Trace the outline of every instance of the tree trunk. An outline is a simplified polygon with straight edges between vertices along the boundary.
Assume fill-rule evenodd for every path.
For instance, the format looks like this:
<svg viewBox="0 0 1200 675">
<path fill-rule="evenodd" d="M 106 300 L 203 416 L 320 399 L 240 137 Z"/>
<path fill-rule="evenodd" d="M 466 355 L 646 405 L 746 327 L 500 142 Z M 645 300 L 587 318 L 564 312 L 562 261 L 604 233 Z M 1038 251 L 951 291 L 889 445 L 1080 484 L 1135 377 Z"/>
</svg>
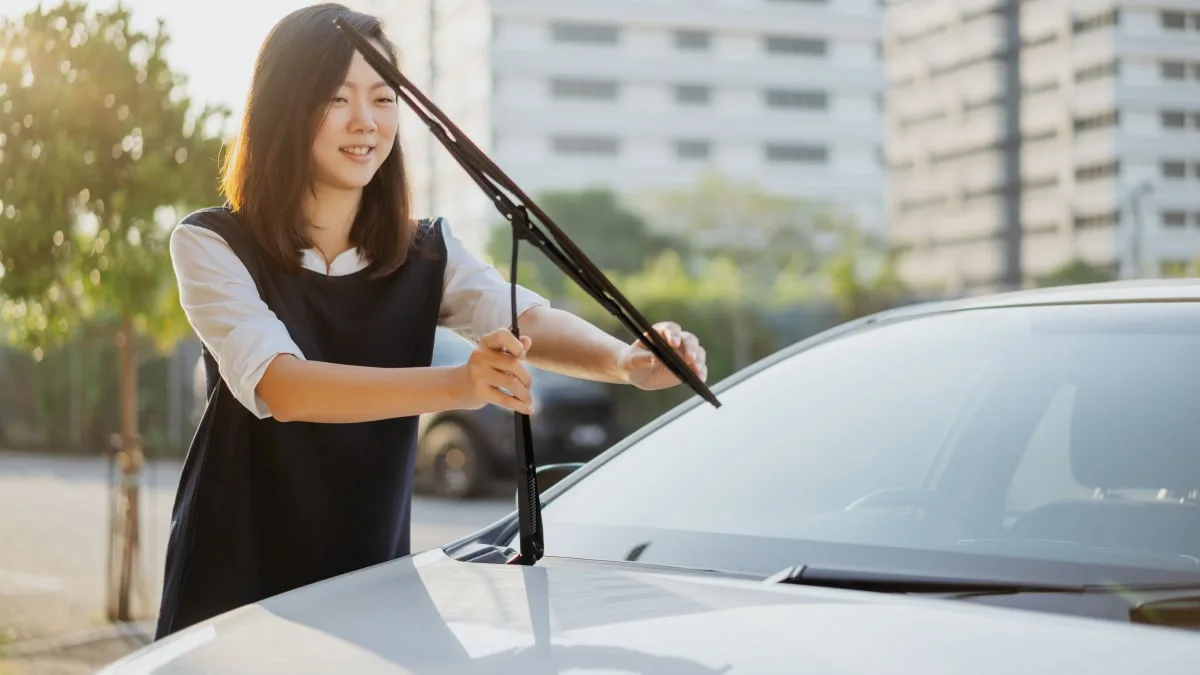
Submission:
<svg viewBox="0 0 1200 675">
<path fill-rule="evenodd" d="M 110 530 L 110 564 L 110 569 L 108 614 L 110 621 L 128 621 L 132 619 L 131 598 L 136 579 L 140 547 L 139 486 L 143 455 L 138 431 L 137 410 L 137 371 L 134 355 L 134 332 L 131 318 L 125 317 L 117 341 L 120 352 L 121 382 L 120 398 L 121 430 L 119 446 L 116 450 L 116 465 L 119 472 L 112 526 Z"/>
</svg>

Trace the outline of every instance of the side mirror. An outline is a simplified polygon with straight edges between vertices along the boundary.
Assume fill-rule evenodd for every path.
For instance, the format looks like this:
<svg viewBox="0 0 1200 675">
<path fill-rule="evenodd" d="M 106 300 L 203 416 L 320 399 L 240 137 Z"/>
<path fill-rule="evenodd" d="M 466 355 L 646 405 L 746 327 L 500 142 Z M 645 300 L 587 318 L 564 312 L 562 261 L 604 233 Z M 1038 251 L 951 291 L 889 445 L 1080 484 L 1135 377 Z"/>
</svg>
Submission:
<svg viewBox="0 0 1200 675">
<path fill-rule="evenodd" d="M 536 473 L 539 489 L 539 495 L 559 482 L 585 465 L 581 462 L 550 464 L 537 467 Z"/>
<path fill-rule="evenodd" d="M 585 464 L 581 462 L 571 462 L 569 463 L 563 463 L 542 465 L 537 467 L 535 473 L 538 483 L 539 497 L 547 490 L 580 468 Z M 515 501 L 519 499 L 519 492 L 513 496 Z"/>
</svg>

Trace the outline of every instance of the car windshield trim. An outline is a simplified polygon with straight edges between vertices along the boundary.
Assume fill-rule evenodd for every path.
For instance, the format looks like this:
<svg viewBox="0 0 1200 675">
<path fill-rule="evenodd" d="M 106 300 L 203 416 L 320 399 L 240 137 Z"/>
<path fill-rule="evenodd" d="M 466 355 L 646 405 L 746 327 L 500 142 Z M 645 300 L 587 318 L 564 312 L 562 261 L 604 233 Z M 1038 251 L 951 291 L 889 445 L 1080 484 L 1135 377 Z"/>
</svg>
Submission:
<svg viewBox="0 0 1200 675">
<path fill-rule="evenodd" d="M 931 579 L 986 579 L 996 583 L 1043 587 L 1120 586 L 1130 588 L 1200 588 L 1200 566 L 1169 569 L 1072 560 L 1013 557 L 996 553 L 960 550 L 901 548 L 880 545 L 653 528 L 574 523 L 560 530 L 557 538 L 566 554 L 548 550 L 546 557 L 623 565 L 633 568 L 666 567 L 697 572 L 719 571 L 723 574 L 764 580 L 802 561 L 812 570 L 855 570 L 907 575 Z M 480 540 L 503 546 L 515 537 L 515 514 L 491 527 Z M 864 560 L 887 560 L 889 568 L 863 564 Z M 607 557 L 606 553 L 613 550 L 626 551 L 622 556 Z"/>
</svg>

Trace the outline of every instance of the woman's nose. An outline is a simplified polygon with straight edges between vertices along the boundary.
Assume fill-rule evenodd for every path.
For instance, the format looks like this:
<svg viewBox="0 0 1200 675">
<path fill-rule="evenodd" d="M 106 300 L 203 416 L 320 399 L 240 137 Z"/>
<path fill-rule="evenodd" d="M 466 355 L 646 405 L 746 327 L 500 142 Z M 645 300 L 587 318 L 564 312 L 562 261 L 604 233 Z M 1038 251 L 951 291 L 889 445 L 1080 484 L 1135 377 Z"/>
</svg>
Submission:
<svg viewBox="0 0 1200 675">
<path fill-rule="evenodd" d="M 368 102 L 361 102 L 353 105 L 351 120 L 351 128 L 355 131 L 366 131 L 371 132 L 375 131 L 377 125 L 374 118 L 373 112 Z"/>
</svg>

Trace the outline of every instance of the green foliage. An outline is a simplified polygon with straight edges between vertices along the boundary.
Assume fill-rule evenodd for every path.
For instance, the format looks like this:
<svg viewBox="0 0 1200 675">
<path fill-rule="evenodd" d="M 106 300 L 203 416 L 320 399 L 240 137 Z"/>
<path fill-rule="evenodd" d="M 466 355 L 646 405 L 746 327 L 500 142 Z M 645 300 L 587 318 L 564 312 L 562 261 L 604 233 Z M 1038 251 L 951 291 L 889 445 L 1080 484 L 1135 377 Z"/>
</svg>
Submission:
<svg viewBox="0 0 1200 675">
<path fill-rule="evenodd" d="M 1110 271 L 1077 258 L 1069 261 L 1052 272 L 1037 279 L 1036 283 L 1037 287 L 1048 287 L 1113 281 L 1115 277 Z"/>
<path fill-rule="evenodd" d="M 714 171 L 702 173 L 695 184 L 683 189 L 644 192 L 636 201 L 644 212 L 660 227 L 682 240 L 688 241 L 695 252 L 705 257 L 724 257 L 737 265 L 759 272 L 755 276 L 761 286 L 778 271 L 787 268 L 806 268 L 813 262 L 815 251 L 815 234 L 833 226 L 835 218 L 829 209 L 802 199 L 770 194 L 753 184 L 737 184 Z"/>
<path fill-rule="evenodd" d="M 630 273 L 641 270 L 649 259 L 663 251 L 682 249 L 682 243 L 674 238 L 654 233 L 641 216 L 622 205 L 611 190 L 595 188 L 576 191 L 547 191 L 534 199 L 563 231 L 599 268 L 605 272 Z M 556 265 L 544 255 L 526 244 L 522 244 L 518 278 L 521 283 L 552 298 L 560 297 L 568 287 L 573 285 Z M 500 269 L 506 269 L 510 264 L 512 231 L 506 222 L 493 228 L 486 253 Z"/>
<path fill-rule="evenodd" d="M 184 77 L 171 70 L 163 54 L 169 38 L 161 22 L 153 35 L 133 30 L 126 8 L 91 13 L 83 3 L 65 2 L 52 8 L 38 7 L 19 20 L 6 20 L 0 30 L 0 259 L 0 296 L 10 341 L 37 354 L 64 341 L 87 317 L 106 315 L 131 317 L 137 328 L 166 348 L 188 331 L 176 298 L 167 247 L 171 227 L 180 212 L 216 200 L 217 161 L 222 142 L 212 131 L 229 112 L 209 107 L 196 112 L 184 92 Z"/>
<path fill-rule="evenodd" d="M 821 270 L 826 296 L 837 308 L 842 320 L 850 320 L 871 314 L 902 303 L 909 290 L 899 276 L 896 252 L 878 238 L 870 236 L 855 228 L 845 227 L 837 232 L 837 246 L 824 262 Z"/>
</svg>

